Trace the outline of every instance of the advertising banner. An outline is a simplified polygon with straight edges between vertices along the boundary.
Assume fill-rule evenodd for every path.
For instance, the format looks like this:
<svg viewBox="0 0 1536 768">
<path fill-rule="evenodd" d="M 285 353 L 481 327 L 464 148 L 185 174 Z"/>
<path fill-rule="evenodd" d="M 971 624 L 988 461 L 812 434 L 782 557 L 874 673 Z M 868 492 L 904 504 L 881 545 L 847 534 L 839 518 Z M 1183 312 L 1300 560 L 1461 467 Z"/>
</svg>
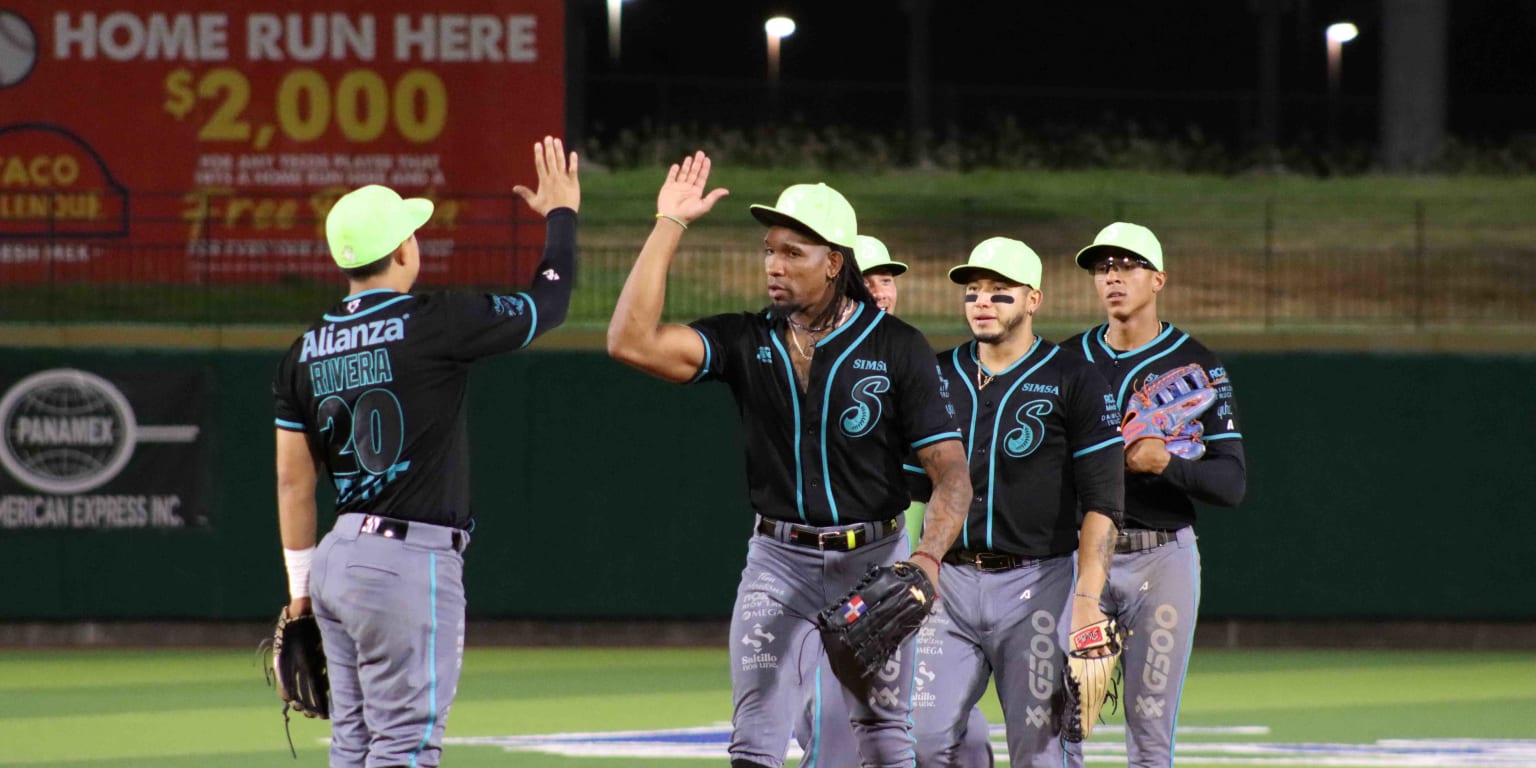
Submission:
<svg viewBox="0 0 1536 768">
<path fill-rule="evenodd" d="M 562 0 L 455 0 L 427 5 L 405 0 L 145 0 L 127 4 L 92 0 L 0 0 L 0 279 L 9 283 L 53 281 L 270 281 L 333 271 L 323 240 L 323 218 L 336 196 L 372 182 L 436 201 L 436 214 L 420 234 L 424 280 L 473 284 L 515 281 L 535 263 L 543 227 L 510 191 L 514 183 L 533 183 L 531 143 L 546 135 L 561 135 L 564 118 L 564 24 Z"/>
<path fill-rule="evenodd" d="M 23 375 L 0 374 L 0 531 L 13 533 L 30 530 L 94 530 L 202 528 L 212 524 L 204 489 L 210 432 L 202 422 L 208 378 L 200 366 L 180 371 L 147 370 L 106 372 L 60 367 Z"/>
</svg>

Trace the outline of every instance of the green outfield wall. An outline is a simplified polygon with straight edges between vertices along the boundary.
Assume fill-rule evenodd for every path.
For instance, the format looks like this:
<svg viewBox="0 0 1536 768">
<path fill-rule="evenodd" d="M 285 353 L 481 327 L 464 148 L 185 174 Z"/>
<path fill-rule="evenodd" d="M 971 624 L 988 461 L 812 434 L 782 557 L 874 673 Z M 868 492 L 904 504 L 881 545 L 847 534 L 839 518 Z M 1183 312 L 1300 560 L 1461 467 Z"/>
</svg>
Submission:
<svg viewBox="0 0 1536 768">
<path fill-rule="evenodd" d="M 1531 559 L 1536 548 L 1535 356 L 1268 352 L 1224 355 L 1235 382 L 1250 468 L 1248 499 L 1238 510 L 1202 509 L 1203 615 L 1209 618 L 1363 618 L 1521 620 L 1536 618 Z M 588 350 L 519 353 L 481 363 L 472 377 L 470 412 L 477 528 L 466 558 L 471 614 L 483 618 L 719 618 L 728 615 L 752 520 L 745 500 L 739 429 L 730 396 L 722 385 L 674 386 L 651 380 Z M 96 432 L 80 432 L 86 458 L 31 449 L 26 432 L 56 418 L 100 418 L 114 398 L 78 399 L 59 389 L 23 397 L 17 382 L 51 371 L 81 370 L 118 384 L 139 421 L 133 454 L 107 484 L 76 494 L 40 491 L 8 475 L 0 492 L 1 621 L 151 618 L 267 619 L 286 598 L 275 519 L 270 379 L 278 351 L 0 350 L 0 389 L 6 393 L 8 456 L 44 476 L 67 472 L 71 461 L 116 462 L 110 444 L 85 445 Z"/>
</svg>

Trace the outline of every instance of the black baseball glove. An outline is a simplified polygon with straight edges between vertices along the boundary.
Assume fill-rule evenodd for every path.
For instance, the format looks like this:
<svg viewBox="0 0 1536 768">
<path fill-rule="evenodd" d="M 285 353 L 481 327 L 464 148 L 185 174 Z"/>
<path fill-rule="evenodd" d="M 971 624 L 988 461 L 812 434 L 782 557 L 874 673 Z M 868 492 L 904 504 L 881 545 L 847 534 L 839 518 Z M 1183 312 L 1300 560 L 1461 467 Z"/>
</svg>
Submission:
<svg viewBox="0 0 1536 768">
<path fill-rule="evenodd" d="M 874 565 L 843 599 L 821 611 L 816 619 L 827 653 L 846 658 L 851 657 L 857 664 L 863 677 L 868 677 L 880 670 L 899 646 L 915 633 L 934 607 L 936 595 L 935 587 L 920 567 L 909 562 L 899 562 L 889 566 Z"/>
<path fill-rule="evenodd" d="M 268 686 L 275 685 L 278 696 L 284 703 L 283 714 L 286 728 L 290 709 L 311 718 L 329 719 L 329 683 L 322 639 L 316 618 L 311 613 L 290 619 L 286 607 L 280 612 L 273 637 L 270 642 L 271 662 L 265 669 Z M 264 640 L 262 646 L 269 645 Z"/>
<path fill-rule="evenodd" d="M 280 613 L 272 642 L 272 668 L 268 683 L 274 683 L 279 697 L 285 704 L 285 709 L 291 709 L 311 718 L 329 719 L 329 686 L 325 656 L 317 620 L 311 613 L 291 619 L 285 609 Z"/>
</svg>

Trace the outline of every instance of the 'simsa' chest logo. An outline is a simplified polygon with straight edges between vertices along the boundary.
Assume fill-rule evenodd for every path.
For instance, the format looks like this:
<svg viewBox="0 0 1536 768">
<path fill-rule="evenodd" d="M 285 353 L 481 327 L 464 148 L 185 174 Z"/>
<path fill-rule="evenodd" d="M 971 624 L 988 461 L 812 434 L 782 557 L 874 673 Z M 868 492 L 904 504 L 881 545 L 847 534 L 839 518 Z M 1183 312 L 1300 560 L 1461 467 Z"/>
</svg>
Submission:
<svg viewBox="0 0 1536 768">
<path fill-rule="evenodd" d="M 888 370 L 885 362 L 880 360 L 856 359 L 852 362 L 854 370 L 866 370 L 884 372 Z"/>
</svg>

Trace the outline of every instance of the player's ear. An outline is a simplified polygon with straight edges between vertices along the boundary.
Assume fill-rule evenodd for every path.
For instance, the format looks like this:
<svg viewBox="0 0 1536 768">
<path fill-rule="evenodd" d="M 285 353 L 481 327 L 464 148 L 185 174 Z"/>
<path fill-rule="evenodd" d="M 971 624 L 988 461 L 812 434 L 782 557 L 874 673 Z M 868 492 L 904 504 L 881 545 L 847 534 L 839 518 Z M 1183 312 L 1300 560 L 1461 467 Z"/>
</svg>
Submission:
<svg viewBox="0 0 1536 768">
<path fill-rule="evenodd" d="M 1154 293 L 1159 292 L 1164 286 L 1168 277 L 1165 272 L 1158 271 L 1153 273 L 1152 286 Z"/>
<path fill-rule="evenodd" d="M 391 254 L 391 258 L 396 265 L 403 267 L 408 266 L 411 254 L 416 252 L 419 256 L 418 245 L 414 233 L 409 237 Z"/>
<path fill-rule="evenodd" d="M 832 282 L 836 279 L 842 268 L 844 259 L 844 255 L 841 251 L 834 248 L 828 251 L 828 264 L 827 281 Z"/>
<path fill-rule="evenodd" d="M 1043 303 L 1043 292 L 1038 289 L 1031 288 L 1028 293 L 1027 301 L 1026 305 L 1029 316 L 1034 316 Z"/>
</svg>

